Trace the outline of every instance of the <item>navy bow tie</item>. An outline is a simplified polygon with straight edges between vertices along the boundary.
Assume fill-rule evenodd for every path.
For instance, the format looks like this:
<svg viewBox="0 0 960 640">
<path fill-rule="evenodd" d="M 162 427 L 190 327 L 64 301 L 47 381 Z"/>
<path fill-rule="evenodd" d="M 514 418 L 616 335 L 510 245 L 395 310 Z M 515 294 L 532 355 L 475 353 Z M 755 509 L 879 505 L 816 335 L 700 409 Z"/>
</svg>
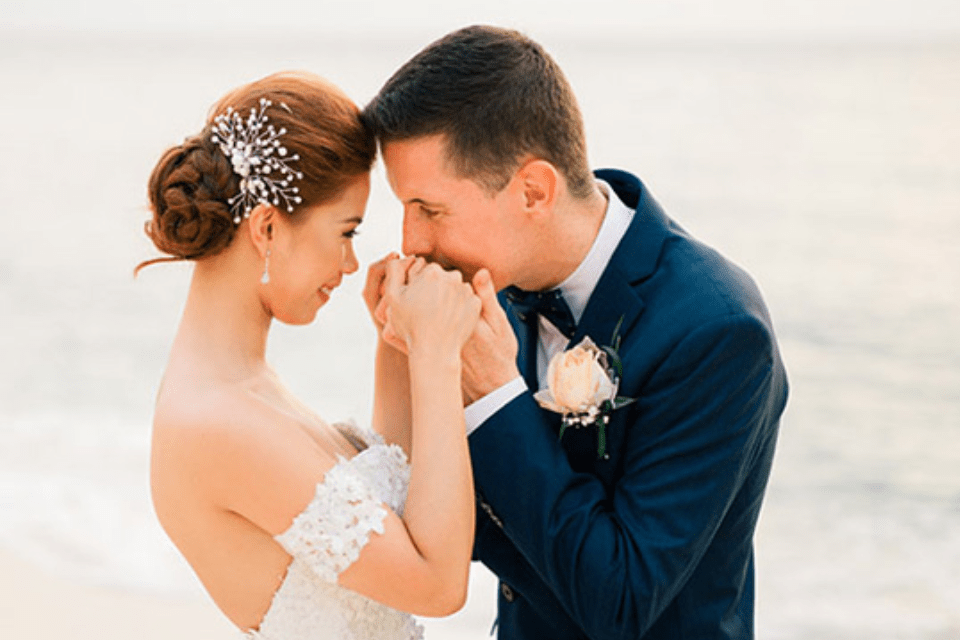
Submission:
<svg viewBox="0 0 960 640">
<path fill-rule="evenodd" d="M 573 337 L 576 329 L 576 323 L 569 307 L 559 289 L 542 292 L 534 292 L 526 291 L 510 286 L 505 289 L 505 295 L 508 301 L 514 308 L 519 318 L 526 321 L 530 313 L 537 313 L 551 322 L 568 339 Z"/>
</svg>

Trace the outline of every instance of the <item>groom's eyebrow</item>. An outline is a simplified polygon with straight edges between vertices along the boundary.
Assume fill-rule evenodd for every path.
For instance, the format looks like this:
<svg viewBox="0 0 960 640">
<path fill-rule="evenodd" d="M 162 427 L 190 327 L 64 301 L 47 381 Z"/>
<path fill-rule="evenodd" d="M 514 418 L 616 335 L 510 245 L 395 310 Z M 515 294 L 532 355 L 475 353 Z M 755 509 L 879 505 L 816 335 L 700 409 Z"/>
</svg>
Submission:
<svg viewBox="0 0 960 640">
<path fill-rule="evenodd" d="M 408 199 L 407 203 L 412 204 L 420 204 L 429 207 L 434 208 L 442 206 L 440 203 L 431 202 L 420 198 L 413 198 L 409 200 Z"/>
</svg>

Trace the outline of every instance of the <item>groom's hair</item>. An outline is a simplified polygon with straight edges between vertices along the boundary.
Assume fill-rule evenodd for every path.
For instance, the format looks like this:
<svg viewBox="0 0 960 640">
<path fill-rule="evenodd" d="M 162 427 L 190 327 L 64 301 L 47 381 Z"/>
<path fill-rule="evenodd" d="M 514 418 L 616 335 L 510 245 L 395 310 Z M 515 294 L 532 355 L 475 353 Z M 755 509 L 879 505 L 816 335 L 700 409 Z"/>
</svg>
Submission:
<svg viewBox="0 0 960 640">
<path fill-rule="evenodd" d="M 362 116 L 382 144 L 439 134 L 445 137 L 447 159 L 460 177 L 470 178 L 492 194 L 504 189 L 521 163 L 531 156 L 548 161 L 560 171 L 574 197 L 586 197 L 594 186 L 587 160 L 583 121 L 574 93 L 558 65 L 539 44 L 517 31 L 489 26 L 472 26 L 451 33 L 427 46 L 397 71 L 363 111 Z"/>
</svg>

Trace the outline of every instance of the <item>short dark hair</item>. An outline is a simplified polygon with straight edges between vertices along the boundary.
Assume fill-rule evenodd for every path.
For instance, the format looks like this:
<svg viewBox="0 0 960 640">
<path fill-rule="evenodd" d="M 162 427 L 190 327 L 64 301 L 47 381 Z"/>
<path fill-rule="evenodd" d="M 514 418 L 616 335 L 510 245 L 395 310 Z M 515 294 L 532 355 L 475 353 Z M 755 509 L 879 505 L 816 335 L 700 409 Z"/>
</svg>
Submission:
<svg viewBox="0 0 960 640">
<path fill-rule="evenodd" d="M 574 197 L 587 197 L 594 183 L 587 161 L 583 120 L 571 87 L 558 65 L 539 44 L 517 31 L 489 26 L 470 26 L 451 33 L 427 46 L 397 71 L 364 109 L 362 116 L 382 144 L 439 134 L 445 137 L 447 155 L 458 175 L 472 179 L 491 193 L 504 188 L 525 156 L 534 156 L 552 163 L 564 177 Z"/>
</svg>

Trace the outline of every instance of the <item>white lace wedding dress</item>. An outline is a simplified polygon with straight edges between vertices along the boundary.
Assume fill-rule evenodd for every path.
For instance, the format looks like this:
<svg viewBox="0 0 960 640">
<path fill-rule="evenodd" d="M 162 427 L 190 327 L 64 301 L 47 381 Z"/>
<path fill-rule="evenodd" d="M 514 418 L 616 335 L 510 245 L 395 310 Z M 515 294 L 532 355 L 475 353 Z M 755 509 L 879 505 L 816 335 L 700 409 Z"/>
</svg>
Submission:
<svg viewBox="0 0 960 640">
<path fill-rule="evenodd" d="M 275 538 L 293 558 L 285 577 L 258 629 L 249 631 L 243 637 L 249 640 L 415 640 L 423 638 L 423 628 L 408 614 L 400 612 L 337 585 L 337 576 L 356 560 L 372 532 L 382 533 L 387 512 L 383 504 L 402 516 L 410 477 L 410 468 L 405 454 L 397 445 L 386 445 L 379 434 L 362 430 L 352 423 L 335 425 L 360 451 L 354 458 L 340 460 L 317 486 L 315 497 L 285 532 Z"/>
</svg>

